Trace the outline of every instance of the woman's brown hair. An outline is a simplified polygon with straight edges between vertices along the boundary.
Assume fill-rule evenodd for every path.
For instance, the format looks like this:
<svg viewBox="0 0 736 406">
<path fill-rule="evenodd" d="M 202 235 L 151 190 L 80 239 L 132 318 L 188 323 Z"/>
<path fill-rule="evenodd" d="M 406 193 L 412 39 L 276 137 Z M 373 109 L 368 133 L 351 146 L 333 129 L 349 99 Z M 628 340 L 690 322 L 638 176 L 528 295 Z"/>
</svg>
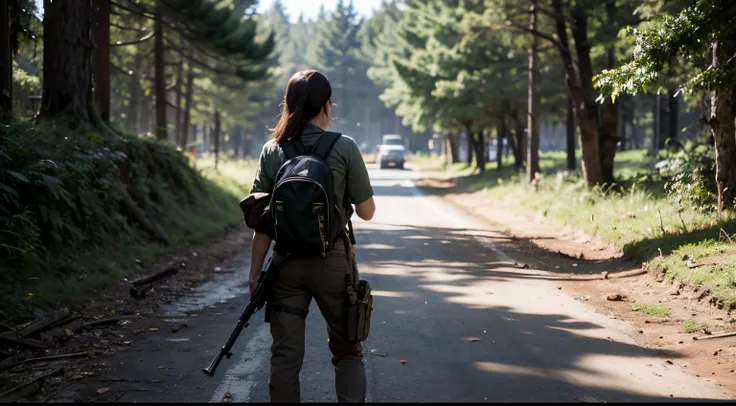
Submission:
<svg viewBox="0 0 736 406">
<path fill-rule="evenodd" d="M 277 124 L 272 130 L 272 135 L 277 143 L 281 143 L 285 140 L 293 139 L 299 137 L 305 126 L 323 110 L 331 99 L 332 91 L 330 83 L 324 75 L 315 70 L 304 70 L 296 73 L 289 79 L 284 96 L 282 114 Z"/>
</svg>

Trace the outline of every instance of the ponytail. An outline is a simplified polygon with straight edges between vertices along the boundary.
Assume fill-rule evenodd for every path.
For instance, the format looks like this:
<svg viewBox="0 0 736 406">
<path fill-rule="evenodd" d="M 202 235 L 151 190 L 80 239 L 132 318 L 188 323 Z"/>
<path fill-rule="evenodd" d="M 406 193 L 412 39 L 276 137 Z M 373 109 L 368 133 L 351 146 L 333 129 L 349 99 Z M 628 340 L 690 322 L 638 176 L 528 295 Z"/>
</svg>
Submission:
<svg viewBox="0 0 736 406">
<path fill-rule="evenodd" d="M 323 110 L 331 99 L 332 91 L 330 83 L 325 76 L 314 70 L 305 70 L 296 73 L 291 77 L 287 85 L 283 101 L 283 109 L 279 120 L 275 127 L 271 130 L 272 136 L 276 142 L 280 144 L 287 140 L 299 138 L 305 126 Z"/>
</svg>

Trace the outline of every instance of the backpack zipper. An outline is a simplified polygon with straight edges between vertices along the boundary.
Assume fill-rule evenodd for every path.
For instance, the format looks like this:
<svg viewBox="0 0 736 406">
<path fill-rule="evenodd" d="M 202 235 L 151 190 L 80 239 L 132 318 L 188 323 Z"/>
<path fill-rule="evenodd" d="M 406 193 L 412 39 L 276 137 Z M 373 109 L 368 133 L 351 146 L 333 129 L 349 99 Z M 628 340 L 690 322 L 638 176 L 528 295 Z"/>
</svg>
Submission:
<svg viewBox="0 0 736 406">
<path fill-rule="evenodd" d="M 296 182 L 303 182 L 312 183 L 318 186 L 322 191 L 325 197 L 327 210 L 326 211 L 326 216 L 327 222 L 325 227 L 327 231 L 326 235 L 329 235 L 330 220 L 329 207 L 330 200 L 323 186 L 317 182 L 311 179 L 305 178 L 299 178 L 295 177 L 285 179 L 276 184 L 274 188 L 274 195 L 280 186 L 287 182 L 293 181 Z M 325 247 L 326 243 L 323 241 L 322 245 L 323 251 L 323 256 L 326 256 Z"/>
</svg>

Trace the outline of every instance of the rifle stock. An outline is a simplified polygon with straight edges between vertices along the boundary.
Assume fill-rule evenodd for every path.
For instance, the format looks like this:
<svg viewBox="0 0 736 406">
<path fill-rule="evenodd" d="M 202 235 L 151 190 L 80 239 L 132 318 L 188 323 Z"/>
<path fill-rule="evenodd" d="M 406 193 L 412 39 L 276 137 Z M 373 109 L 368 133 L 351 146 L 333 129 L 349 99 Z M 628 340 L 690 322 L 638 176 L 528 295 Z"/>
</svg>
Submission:
<svg viewBox="0 0 736 406">
<path fill-rule="evenodd" d="M 226 343 L 220 350 L 209 366 L 203 369 L 204 373 L 209 376 L 213 376 L 217 367 L 224 357 L 230 358 L 232 355 L 231 349 L 243 329 L 249 325 L 248 321 L 253 315 L 265 305 L 269 290 L 278 272 L 283 265 L 284 260 L 278 264 L 274 264 L 271 257 L 269 257 L 259 276 L 258 284 L 254 293 L 241 315 L 235 328 Z"/>
</svg>

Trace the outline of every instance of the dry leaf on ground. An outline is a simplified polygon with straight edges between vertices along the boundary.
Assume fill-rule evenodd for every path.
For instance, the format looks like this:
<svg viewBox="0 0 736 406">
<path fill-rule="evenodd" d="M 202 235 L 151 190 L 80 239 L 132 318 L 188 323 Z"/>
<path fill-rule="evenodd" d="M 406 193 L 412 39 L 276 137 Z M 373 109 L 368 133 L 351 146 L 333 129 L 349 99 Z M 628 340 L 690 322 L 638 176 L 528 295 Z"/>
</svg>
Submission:
<svg viewBox="0 0 736 406">
<path fill-rule="evenodd" d="M 97 393 L 101 394 L 106 392 L 109 391 L 110 388 L 106 387 L 102 388 L 101 388 L 97 390 Z"/>
<path fill-rule="evenodd" d="M 471 342 L 476 342 L 481 340 L 480 338 L 474 337 L 461 337 L 465 340 Z"/>
</svg>

